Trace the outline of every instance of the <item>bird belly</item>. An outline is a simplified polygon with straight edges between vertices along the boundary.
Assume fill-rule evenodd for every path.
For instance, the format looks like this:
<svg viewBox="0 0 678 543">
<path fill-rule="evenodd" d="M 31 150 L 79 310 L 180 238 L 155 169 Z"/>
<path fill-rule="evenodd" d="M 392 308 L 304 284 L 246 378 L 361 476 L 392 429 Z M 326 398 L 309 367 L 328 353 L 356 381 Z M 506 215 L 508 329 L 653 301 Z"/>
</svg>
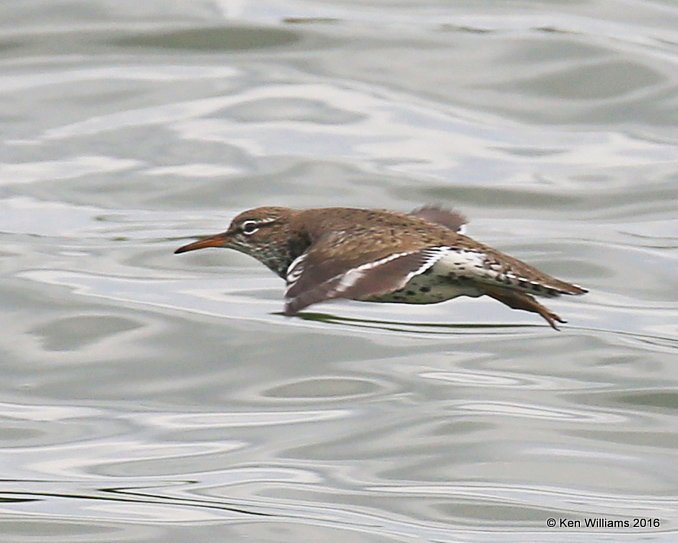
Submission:
<svg viewBox="0 0 678 543">
<path fill-rule="evenodd" d="M 395 291 L 365 298 L 364 301 L 418 304 L 429 304 L 442 302 L 461 296 L 477 297 L 482 295 L 481 291 L 465 278 L 451 274 L 449 268 L 443 260 L 437 263 L 423 273 L 413 276 L 402 288 Z"/>
</svg>

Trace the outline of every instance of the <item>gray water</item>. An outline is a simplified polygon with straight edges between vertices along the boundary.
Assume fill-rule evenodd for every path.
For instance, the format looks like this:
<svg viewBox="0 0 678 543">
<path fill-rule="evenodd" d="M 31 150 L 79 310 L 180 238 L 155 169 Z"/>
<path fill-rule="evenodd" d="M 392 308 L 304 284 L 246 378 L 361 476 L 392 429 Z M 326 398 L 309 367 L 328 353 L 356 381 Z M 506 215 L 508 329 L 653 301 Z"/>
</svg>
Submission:
<svg viewBox="0 0 678 543">
<path fill-rule="evenodd" d="M 333 0 L 324 1 L 10 0 L 0 3 L 0 542 L 375 542 L 676 541 L 678 537 L 678 273 L 678 4 L 672 1 L 551 1 Z M 222 231 L 236 212 L 259 205 L 384 207 L 403 211 L 431 202 L 457 208 L 471 217 L 470 235 L 592 291 L 583 298 L 554 300 L 547 305 L 570 321 L 558 334 L 537 317 L 482 298 L 421 307 L 347 302 L 320 305 L 298 318 L 282 317 L 283 282 L 249 257 L 219 249 L 174 256 L 172 250 L 202 234 Z M 628 521 L 629 527 L 585 528 L 585 520 Z M 548 518 L 581 525 L 548 527 Z"/>
</svg>

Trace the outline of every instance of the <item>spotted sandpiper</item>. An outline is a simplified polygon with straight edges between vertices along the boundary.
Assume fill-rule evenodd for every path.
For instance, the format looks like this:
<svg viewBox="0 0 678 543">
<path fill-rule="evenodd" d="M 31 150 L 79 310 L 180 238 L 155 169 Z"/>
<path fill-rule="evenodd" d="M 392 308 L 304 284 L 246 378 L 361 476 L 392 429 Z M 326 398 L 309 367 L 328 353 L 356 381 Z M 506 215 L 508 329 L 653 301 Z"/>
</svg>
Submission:
<svg viewBox="0 0 678 543">
<path fill-rule="evenodd" d="M 297 210 L 281 207 L 262 207 L 245 211 L 235 217 L 226 231 L 180 247 L 175 254 L 210 247 L 229 248 L 253 256 L 286 281 L 285 314 L 292 315 L 315 303 L 340 298 L 366 301 L 420 304 L 437 303 L 460 296 L 477 297 L 487 295 L 512 308 L 538 313 L 557 331 L 557 324 L 566 322 L 531 296 L 556 297 L 562 294 L 579 295 L 588 292 L 584 288 L 552 277 L 519 260 L 461 234 L 466 218 L 458 212 L 434 206 L 426 206 L 409 213 L 381 210 L 346 208 L 316 208 Z"/>
</svg>

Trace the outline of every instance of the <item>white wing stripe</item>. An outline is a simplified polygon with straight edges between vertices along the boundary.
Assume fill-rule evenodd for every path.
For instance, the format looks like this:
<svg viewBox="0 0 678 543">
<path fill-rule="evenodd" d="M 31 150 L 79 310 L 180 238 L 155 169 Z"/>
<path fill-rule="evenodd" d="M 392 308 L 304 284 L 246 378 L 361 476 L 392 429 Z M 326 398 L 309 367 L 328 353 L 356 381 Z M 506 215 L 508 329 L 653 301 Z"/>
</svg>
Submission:
<svg viewBox="0 0 678 543">
<path fill-rule="evenodd" d="M 426 260 L 422 264 L 419 268 L 409 273 L 406 277 L 405 284 L 413 277 L 422 273 L 423 273 L 434 265 L 450 251 L 450 248 L 445 246 L 438 247 L 434 247 L 423 250 L 423 254 L 427 256 Z"/>
<path fill-rule="evenodd" d="M 333 293 L 342 292 L 346 290 L 352 286 L 364 275 L 364 271 L 363 271 L 358 268 L 350 270 L 341 276 L 341 279 L 338 285 L 332 291 Z"/>
<path fill-rule="evenodd" d="M 369 270 L 397 259 L 417 253 L 419 251 L 408 251 L 410 252 L 395 253 L 381 259 L 361 265 L 345 273 L 337 286 L 332 293 L 343 292 L 352 286 Z M 407 274 L 403 279 L 402 285 L 406 284 L 411 278 L 424 272 L 431 267 L 446 254 L 451 249 L 448 247 L 434 247 L 422 251 L 426 258 L 420 267 Z M 331 279 L 335 279 L 340 276 L 336 276 Z"/>
<path fill-rule="evenodd" d="M 289 289 L 299 278 L 302 274 L 304 270 L 304 266 L 307 255 L 307 253 L 303 253 L 303 254 L 296 258 L 289 266 L 286 273 L 286 281 Z"/>
<path fill-rule="evenodd" d="M 412 254 L 412 250 L 411 252 L 396 253 L 375 261 L 370 262 L 361 265 L 355 268 L 355 270 L 361 270 L 359 271 L 368 270 L 378 266 L 407 255 Z"/>
<path fill-rule="evenodd" d="M 341 278 L 336 287 L 331 290 L 332 294 L 341 293 L 348 289 L 364 276 L 367 271 L 392 261 L 419 252 L 417 251 L 406 251 L 408 252 L 395 253 L 374 261 L 363 264 L 344 273 L 329 278 L 326 282 L 332 281 Z M 402 285 L 407 283 L 411 278 L 426 271 L 447 254 L 451 248 L 444 246 L 428 248 L 422 251 L 425 258 L 424 262 L 416 269 L 407 274 L 403 279 Z M 304 253 L 293 261 L 288 268 L 286 275 L 287 289 L 289 291 L 303 273 L 307 253 Z"/>
</svg>

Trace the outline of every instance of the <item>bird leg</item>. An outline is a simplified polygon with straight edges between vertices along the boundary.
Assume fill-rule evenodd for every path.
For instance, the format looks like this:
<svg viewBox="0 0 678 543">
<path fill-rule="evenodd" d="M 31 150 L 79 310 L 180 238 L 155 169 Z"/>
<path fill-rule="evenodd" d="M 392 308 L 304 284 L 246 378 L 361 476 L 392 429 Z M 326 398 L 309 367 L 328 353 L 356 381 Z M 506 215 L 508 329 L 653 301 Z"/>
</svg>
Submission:
<svg viewBox="0 0 678 543">
<path fill-rule="evenodd" d="M 556 322 L 563 323 L 567 322 L 544 306 L 537 302 L 535 298 L 525 293 L 513 291 L 505 289 L 493 288 L 485 288 L 485 294 L 493 298 L 514 309 L 522 310 L 537 313 L 545 319 L 553 329 L 558 330 Z"/>
</svg>

